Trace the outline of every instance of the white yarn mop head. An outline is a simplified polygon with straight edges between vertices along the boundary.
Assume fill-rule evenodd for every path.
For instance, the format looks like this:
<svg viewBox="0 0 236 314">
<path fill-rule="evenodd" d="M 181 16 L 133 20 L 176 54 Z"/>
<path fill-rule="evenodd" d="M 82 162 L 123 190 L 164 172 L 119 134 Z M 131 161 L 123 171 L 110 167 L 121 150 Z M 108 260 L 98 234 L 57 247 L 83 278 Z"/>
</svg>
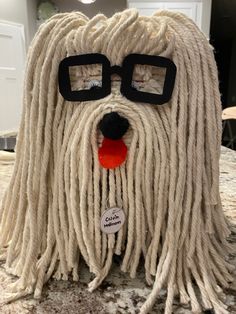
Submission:
<svg viewBox="0 0 236 314">
<path fill-rule="evenodd" d="M 232 279 L 231 275 L 232 267 L 227 260 L 230 247 L 227 241 L 230 231 L 222 211 L 219 190 L 219 161 L 221 138 L 221 108 L 216 65 L 211 46 L 192 20 L 181 14 L 161 10 L 151 17 L 140 16 L 136 10 L 130 9 L 116 14 L 110 18 L 100 14 L 91 19 L 78 12 L 55 15 L 40 27 L 29 50 L 24 87 L 23 112 L 18 138 L 14 171 L 11 182 L 3 200 L 0 218 L 0 253 L 7 273 L 19 276 L 18 280 L 9 289 L 8 302 L 33 292 L 35 298 L 40 297 L 43 286 L 52 276 L 66 280 L 71 273 L 74 280 L 78 280 L 82 258 L 96 278 L 89 285 L 90 292 L 96 289 L 106 277 L 111 267 L 114 254 L 121 255 L 122 260 L 121 269 L 134 278 L 141 258 L 145 261 L 144 265 L 147 283 L 153 285 L 152 291 L 140 310 L 142 314 L 150 312 L 162 288 L 167 289 L 166 314 L 172 313 L 172 304 L 175 296 L 179 297 L 181 303 L 190 303 L 193 313 L 201 313 L 206 309 L 214 309 L 215 313 L 229 313 L 221 299 L 222 291 Z"/>
</svg>

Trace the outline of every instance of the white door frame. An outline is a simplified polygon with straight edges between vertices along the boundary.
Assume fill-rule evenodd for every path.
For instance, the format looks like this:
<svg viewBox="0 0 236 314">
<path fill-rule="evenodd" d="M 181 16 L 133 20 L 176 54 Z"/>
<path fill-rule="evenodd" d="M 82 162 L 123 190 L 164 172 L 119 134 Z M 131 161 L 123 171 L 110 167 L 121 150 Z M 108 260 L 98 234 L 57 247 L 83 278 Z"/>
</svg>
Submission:
<svg viewBox="0 0 236 314">
<path fill-rule="evenodd" d="M 2 90 L 2 96 L 0 95 L 1 116 L 0 119 L 0 136 L 6 131 L 13 131 L 19 128 L 20 117 L 22 109 L 22 101 L 23 81 L 25 65 L 26 55 L 26 47 L 24 27 L 22 24 L 20 24 L 3 20 L 0 20 L 1 29 L 2 31 L 1 35 L 3 39 L 3 46 L 5 41 L 4 38 L 12 35 L 13 40 L 8 49 L 12 53 L 10 54 L 9 65 L 7 62 L 7 50 L 3 51 L 3 58 L 1 64 L 1 84 L 5 84 L 1 86 Z M 14 88 L 16 92 L 11 94 L 11 86 L 9 87 L 8 83 L 4 80 L 15 80 Z M 14 54 L 16 54 L 15 64 L 14 62 Z M 6 94 L 4 93 L 6 89 Z M 4 49 L 4 46 L 1 48 Z M 5 58 L 6 64 L 4 61 Z"/>
</svg>

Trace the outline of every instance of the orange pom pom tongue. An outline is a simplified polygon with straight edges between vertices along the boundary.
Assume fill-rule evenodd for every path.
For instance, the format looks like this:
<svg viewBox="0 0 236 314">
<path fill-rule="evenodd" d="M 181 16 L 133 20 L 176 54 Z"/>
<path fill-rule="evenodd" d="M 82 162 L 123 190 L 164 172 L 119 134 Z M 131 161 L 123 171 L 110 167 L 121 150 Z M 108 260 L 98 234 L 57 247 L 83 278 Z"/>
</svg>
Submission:
<svg viewBox="0 0 236 314">
<path fill-rule="evenodd" d="M 104 138 L 101 146 L 98 151 L 99 163 L 100 161 L 101 166 L 107 169 L 111 169 L 115 168 L 119 166 L 125 161 L 127 154 L 127 147 L 123 141 L 122 139 L 115 140 L 107 139 L 109 138 Z"/>
</svg>

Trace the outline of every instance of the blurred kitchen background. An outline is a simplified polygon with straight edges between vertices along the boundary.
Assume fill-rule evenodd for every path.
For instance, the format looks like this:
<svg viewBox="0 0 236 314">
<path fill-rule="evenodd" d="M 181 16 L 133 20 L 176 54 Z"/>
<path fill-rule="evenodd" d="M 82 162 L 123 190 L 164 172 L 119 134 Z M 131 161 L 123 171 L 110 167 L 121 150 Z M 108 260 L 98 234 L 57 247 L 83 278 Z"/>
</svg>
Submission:
<svg viewBox="0 0 236 314">
<path fill-rule="evenodd" d="M 223 114 L 223 145 L 236 149 L 236 1 L 232 0 L 187 0 L 183 1 L 171 0 L 164 0 L 160 1 L 154 0 L 54 0 L 0 0 L 0 149 L 10 150 L 14 149 L 16 135 L 19 124 L 21 112 L 21 103 L 22 87 L 24 68 L 28 47 L 39 25 L 52 15 L 58 12 L 80 11 L 91 17 L 99 13 L 103 13 L 108 16 L 129 7 L 135 7 L 144 15 L 151 15 L 159 9 L 165 9 L 183 12 L 195 21 L 205 34 L 215 49 L 216 60 L 218 65 L 220 82 L 220 88 L 222 96 L 222 109 L 226 110 Z"/>
</svg>

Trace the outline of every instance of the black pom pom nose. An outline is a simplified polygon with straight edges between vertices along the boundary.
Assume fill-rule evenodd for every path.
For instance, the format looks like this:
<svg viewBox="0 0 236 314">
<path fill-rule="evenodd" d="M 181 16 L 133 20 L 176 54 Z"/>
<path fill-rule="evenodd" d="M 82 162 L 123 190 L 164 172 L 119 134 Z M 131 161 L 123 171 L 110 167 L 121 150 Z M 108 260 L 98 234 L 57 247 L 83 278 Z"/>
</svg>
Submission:
<svg viewBox="0 0 236 314">
<path fill-rule="evenodd" d="M 112 112 L 104 115 L 102 119 L 99 124 L 99 127 L 104 137 L 114 140 L 118 140 L 119 139 L 125 134 L 129 127 L 129 123 L 127 119 L 123 117 L 122 117 L 116 112 Z"/>
</svg>

